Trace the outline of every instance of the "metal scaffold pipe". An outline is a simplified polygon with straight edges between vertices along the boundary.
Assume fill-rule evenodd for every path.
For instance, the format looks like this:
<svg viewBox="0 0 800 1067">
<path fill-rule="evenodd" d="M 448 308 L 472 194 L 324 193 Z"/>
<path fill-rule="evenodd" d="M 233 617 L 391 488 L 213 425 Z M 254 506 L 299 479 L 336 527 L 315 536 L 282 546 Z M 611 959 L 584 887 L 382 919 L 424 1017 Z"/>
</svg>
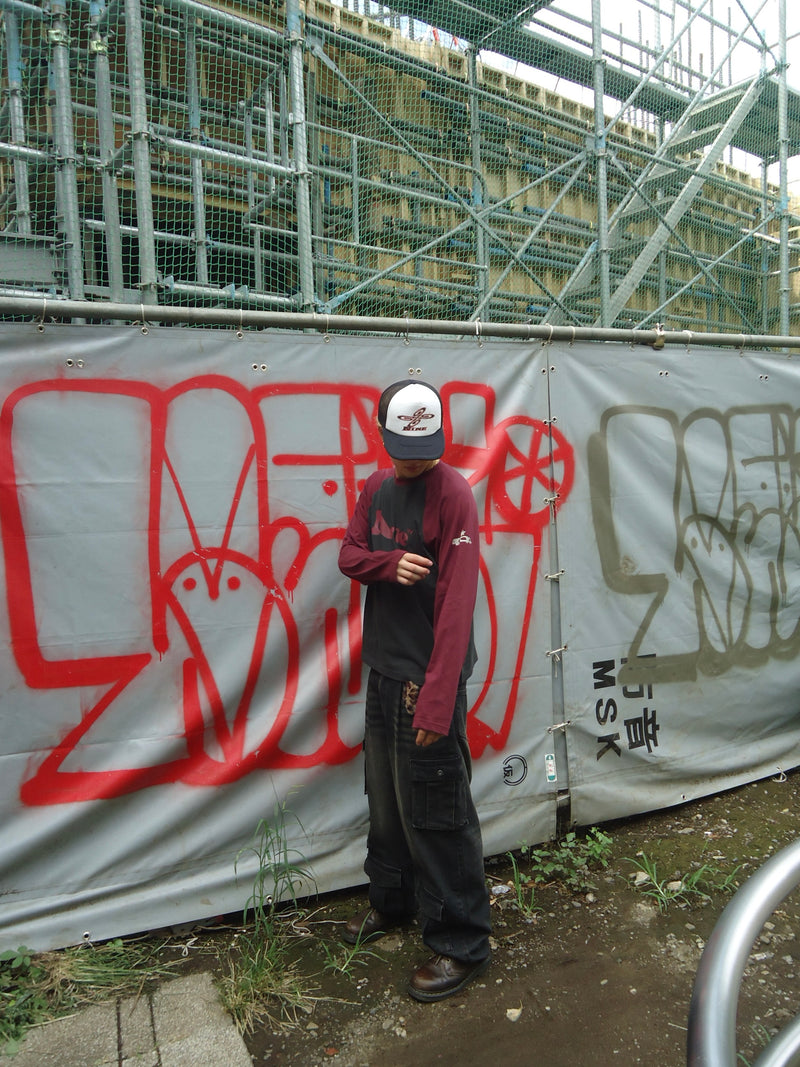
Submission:
<svg viewBox="0 0 800 1067">
<path fill-rule="evenodd" d="M 25 0 L 0 0 L 0 10 L 7 12 L 12 11 L 30 17 L 41 19 L 45 17 L 46 13 L 42 8 L 32 3 L 25 2 Z"/>
<path fill-rule="evenodd" d="M 144 55 L 141 5 L 139 0 L 125 0 L 126 42 L 131 108 L 133 165 L 134 169 L 137 218 L 139 233 L 139 286 L 142 304 L 157 303 L 157 278 L 153 232 L 154 226 L 150 155 L 150 132 L 148 121 L 144 76 Z"/>
<path fill-rule="evenodd" d="M 592 0 L 592 29 L 594 84 L 594 150 L 597 175 L 596 205 L 597 209 L 597 253 L 599 265 L 600 295 L 600 325 L 607 328 L 610 324 L 609 308 L 610 302 L 610 266 L 607 155 L 604 115 L 604 61 L 602 41 L 601 0 Z"/>
<path fill-rule="evenodd" d="M 283 46 L 283 37 L 277 30 L 254 19 L 248 19 L 229 11 L 202 3 L 197 0 L 161 0 L 162 5 L 167 9 L 188 13 L 203 20 L 221 24 L 242 34 L 272 41 L 279 45 Z M 287 21 L 288 19 L 288 9 L 295 0 L 288 0 L 287 7 Z"/>
<path fill-rule="evenodd" d="M 194 154 L 191 158 L 192 202 L 194 225 L 195 269 L 197 282 L 203 286 L 209 282 L 203 161 Z M 184 26 L 185 36 L 184 44 L 185 52 L 185 78 L 189 117 L 189 135 L 192 143 L 200 143 L 202 139 L 199 75 L 195 16 L 187 13 Z"/>
<path fill-rule="evenodd" d="M 473 205 L 478 214 L 482 211 L 485 197 L 481 161 L 481 128 L 477 94 L 478 79 L 477 66 L 477 49 L 471 46 L 468 52 L 470 99 L 470 133 L 471 161 L 473 173 L 472 184 Z M 477 294 L 479 307 L 485 301 L 488 282 L 488 263 L 486 248 L 486 234 L 482 226 L 475 225 L 476 259 L 477 264 L 487 269 L 478 273 L 477 280 L 478 285 Z"/>
<path fill-rule="evenodd" d="M 105 238 L 111 299 L 115 301 L 122 300 L 124 285 L 121 234 L 117 183 L 111 166 L 114 154 L 115 137 L 107 38 L 101 27 L 105 22 L 106 6 L 104 0 L 95 0 L 90 7 L 90 20 L 91 30 L 89 49 L 95 60 L 95 93 L 104 217 L 106 223 Z"/>
<path fill-rule="evenodd" d="M 479 323 L 463 320 L 426 319 L 251 310 L 242 308 L 181 307 L 161 305 L 156 312 L 159 322 L 225 327 L 301 331 L 314 330 L 326 335 L 336 330 L 351 333 L 385 333 L 399 336 L 418 335 L 462 337 L 484 341 L 489 338 L 505 338 L 529 341 L 574 343 L 584 341 L 616 342 L 643 346 L 718 347 L 741 351 L 745 349 L 771 350 L 788 348 L 800 350 L 800 337 L 767 335 L 611 328 L 525 323 L 493 322 Z M 136 322 L 141 320 L 141 307 L 136 304 L 44 299 L 37 297 L 0 297 L 0 316 L 25 316 L 44 325 L 49 318 L 66 319 L 77 315 L 92 320 Z"/>
<path fill-rule="evenodd" d="M 13 11 L 7 11 L 4 16 L 5 26 L 7 59 L 9 120 L 13 144 L 24 145 L 27 139 L 22 84 L 22 68 L 17 17 Z M 14 161 L 14 183 L 16 231 L 22 235 L 29 235 L 31 231 L 30 200 L 29 195 L 28 166 L 25 158 L 17 157 Z"/>
<path fill-rule="evenodd" d="M 257 291 L 263 288 L 263 264 L 261 248 L 261 233 L 255 228 L 252 233 L 253 247 L 254 278 Z M 253 155 L 253 114 L 252 99 L 247 104 L 245 111 L 245 143 L 249 155 Z M 252 212 L 256 203 L 255 176 L 251 170 L 247 172 L 247 189 L 248 215 Z M 270 193 L 274 192 L 274 178 L 270 178 Z M 272 146 L 272 137 L 268 143 Z"/>
<path fill-rule="evenodd" d="M 7 142 L 0 142 L 0 157 L 15 159 L 22 159 L 30 163 L 47 164 L 52 164 L 53 160 L 52 153 L 26 145 L 15 144 Z"/>
<path fill-rule="evenodd" d="M 51 7 L 51 20 L 48 29 L 48 40 L 55 93 L 54 108 L 54 137 L 58 165 L 56 189 L 63 230 L 68 290 L 73 299 L 82 301 L 84 294 L 84 274 L 77 177 L 77 167 L 70 76 L 70 39 L 65 0 L 53 0 Z"/>
<path fill-rule="evenodd" d="M 309 309 L 315 306 L 312 229 L 308 156 L 308 135 L 305 108 L 305 96 L 303 78 L 303 45 L 300 9 L 298 0 L 286 0 L 286 29 L 289 46 L 289 88 L 293 127 L 292 143 L 295 169 L 295 187 L 299 265 L 299 289 L 303 309 Z"/>
<path fill-rule="evenodd" d="M 788 185 L 788 138 L 787 45 L 786 0 L 779 0 L 779 60 L 778 109 L 780 209 L 780 246 L 779 263 L 780 285 L 780 320 L 779 329 L 782 334 L 789 334 L 789 304 L 790 294 L 789 271 L 789 208 Z"/>
</svg>

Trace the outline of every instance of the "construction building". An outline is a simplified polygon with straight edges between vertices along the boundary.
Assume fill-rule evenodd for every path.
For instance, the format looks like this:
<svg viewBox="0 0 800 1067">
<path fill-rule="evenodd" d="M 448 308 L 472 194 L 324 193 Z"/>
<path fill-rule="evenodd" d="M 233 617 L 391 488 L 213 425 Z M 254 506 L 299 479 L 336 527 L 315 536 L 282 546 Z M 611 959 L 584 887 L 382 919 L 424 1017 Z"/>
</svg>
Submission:
<svg viewBox="0 0 800 1067">
<path fill-rule="evenodd" d="M 785 0 L 766 0 L 758 14 L 717 17 L 709 0 L 637 0 L 617 10 L 627 21 L 613 28 L 597 0 L 562 11 L 550 3 L 515 0 L 401 0 L 390 7 L 365 0 L 239 0 L 1 0 L 3 94 L 0 128 L 0 296 L 40 296 L 54 314 L 58 300 L 304 311 L 403 318 L 547 323 L 786 335 L 800 333 L 797 260 L 800 208 L 788 194 L 792 161 L 800 152 L 800 95 L 788 85 Z"/>
</svg>

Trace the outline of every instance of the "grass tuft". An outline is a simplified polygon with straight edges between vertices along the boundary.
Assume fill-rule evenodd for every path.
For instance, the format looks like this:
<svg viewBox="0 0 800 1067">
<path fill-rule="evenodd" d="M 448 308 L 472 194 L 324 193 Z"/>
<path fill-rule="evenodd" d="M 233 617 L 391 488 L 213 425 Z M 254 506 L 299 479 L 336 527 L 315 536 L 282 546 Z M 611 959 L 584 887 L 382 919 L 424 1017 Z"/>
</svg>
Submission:
<svg viewBox="0 0 800 1067">
<path fill-rule="evenodd" d="M 287 845 L 286 808 L 280 804 L 275 810 L 272 822 L 261 820 L 250 843 L 237 855 L 235 865 L 237 873 L 242 857 L 248 856 L 255 860 L 256 871 L 252 892 L 245 905 L 243 916 L 243 930 L 235 937 L 228 954 L 228 974 L 220 981 L 220 992 L 223 1003 L 242 1033 L 251 1033 L 258 1023 L 267 1022 L 273 1030 L 296 1024 L 300 1012 L 311 1013 L 315 1000 L 307 978 L 301 975 L 292 955 L 293 936 L 291 922 L 296 915 L 298 895 L 307 895 L 315 889 L 314 879 L 301 854 Z"/>
<path fill-rule="evenodd" d="M 683 876 L 676 876 L 670 879 L 659 877 L 656 862 L 642 852 L 635 857 L 626 860 L 636 867 L 634 888 L 656 901 L 661 912 L 666 911 L 673 904 L 683 908 L 693 903 L 705 904 L 711 900 L 713 893 L 733 893 L 737 887 L 736 879 L 741 866 L 726 874 L 717 866 L 710 864 L 702 864 Z"/>
</svg>

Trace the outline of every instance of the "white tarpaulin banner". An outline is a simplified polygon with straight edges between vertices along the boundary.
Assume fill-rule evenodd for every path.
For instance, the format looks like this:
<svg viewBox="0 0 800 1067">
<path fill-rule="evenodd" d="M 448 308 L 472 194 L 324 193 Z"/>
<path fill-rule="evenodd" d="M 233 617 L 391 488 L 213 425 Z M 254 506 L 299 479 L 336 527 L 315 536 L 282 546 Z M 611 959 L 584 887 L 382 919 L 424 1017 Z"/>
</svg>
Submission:
<svg viewBox="0 0 800 1067">
<path fill-rule="evenodd" d="M 575 484 L 558 518 L 558 542 L 566 571 L 559 587 L 569 650 L 564 655 L 572 816 L 580 823 L 661 808 L 800 764 L 800 560 L 797 410 L 790 401 L 800 396 L 800 368 L 793 358 L 688 348 L 657 353 L 623 346 L 596 345 L 560 351 L 551 380 L 553 411 L 576 456 Z"/>
<path fill-rule="evenodd" d="M 799 394 L 797 369 L 790 359 L 722 352 L 654 352 L 617 345 L 347 337 L 166 328 L 5 324 L 0 327 L 0 518 L 3 558 L 0 622 L 0 948 L 60 946 L 239 910 L 251 892 L 255 859 L 246 849 L 260 821 L 285 810 L 287 843 L 311 868 L 320 891 L 363 882 L 366 818 L 361 751 L 365 673 L 360 661 L 360 589 L 338 573 L 337 550 L 362 482 L 383 458 L 373 420 L 381 388 L 409 375 L 433 382 L 444 395 L 449 459 L 473 484 L 482 526 L 482 567 L 475 625 L 479 661 L 469 689 L 474 788 L 488 854 L 547 839 L 555 832 L 557 804 L 583 825 L 672 804 L 799 764 L 797 475 L 794 410 L 784 401 Z"/>
</svg>

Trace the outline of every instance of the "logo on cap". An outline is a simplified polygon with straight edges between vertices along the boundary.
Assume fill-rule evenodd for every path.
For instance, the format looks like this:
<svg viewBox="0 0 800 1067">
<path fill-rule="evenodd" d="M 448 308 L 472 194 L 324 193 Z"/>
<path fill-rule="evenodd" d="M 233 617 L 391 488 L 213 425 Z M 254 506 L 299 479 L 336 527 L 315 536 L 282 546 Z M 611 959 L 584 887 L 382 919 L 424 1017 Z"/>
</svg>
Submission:
<svg viewBox="0 0 800 1067">
<path fill-rule="evenodd" d="M 397 414 L 398 420 L 408 423 L 401 428 L 403 432 L 419 430 L 423 430 L 426 428 L 422 424 L 422 419 L 432 419 L 436 416 L 431 413 L 426 413 L 426 407 L 420 407 L 410 415 Z"/>
</svg>

